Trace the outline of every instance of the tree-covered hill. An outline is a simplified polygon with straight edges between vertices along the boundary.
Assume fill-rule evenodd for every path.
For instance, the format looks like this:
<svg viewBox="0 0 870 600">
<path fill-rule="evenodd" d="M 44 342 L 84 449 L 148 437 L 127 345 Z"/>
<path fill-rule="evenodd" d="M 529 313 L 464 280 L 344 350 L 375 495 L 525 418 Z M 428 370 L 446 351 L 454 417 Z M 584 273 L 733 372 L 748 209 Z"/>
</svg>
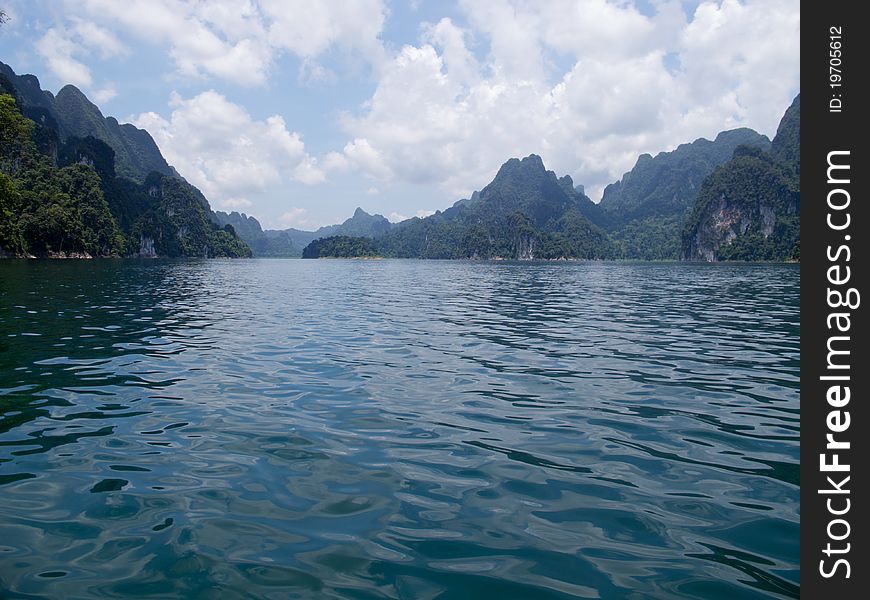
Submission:
<svg viewBox="0 0 870 600">
<path fill-rule="evenodd" d="M 117 174 L 117 153 L 110 143 L 92 136 L 61 135 L 58 129 L 63 118 L 55 110 L 51 95 L 40 90 L 35 76 L 7 76 L 12 70 L 3 65 L 0 74 L 0 256 L 250 256 L 250 250 L 231 228 L 221 228 L 213 222 L 208 202 L 196 188 L 171 173 L 153 171 L 138 180 Z M 22 97 L 29 97 L 26 113 L 21 110 Z"/>
<path fill-rule="evenodd" d="M 742 128 L 720 133 L 713 141 L 702 138 L 688 144 L 682 144 L 673 151 L 660 153 L 653 157 L 648 154 L 641 155 L 633 169 L 625 174 L 621 180 L 606 187 L 600 205 L 606 217 L 607 228 L 619 245 L 623 256 L 650 260 L 679 259 L 681 252 L 681 232 L 695 202 L 703 180 L 718 166 L 729 160 L 737 146 L 744 145 L 766 149 L 771 146 L 768 138 L 750 129 Z"/>
<path fill-rule="evenodd" d="M 779 261 L 799 258 L 800 222 L 800 96 L 798 95 L 784 115 L 769 151 L 743 146 L 736 148 L 732 159 L 718 168 L 704 180 L 694 208 L 685 225 L 682 235 L 684 258 L 688 260 L 718 261 L 723 260 L 764 260 Z"/>
<path fill-rule="evenodd" d="M 99 108 L 74 86 L 68 85 L 62 88 L 55 97 L 51 92 L 41 89 L 38 79 L 32 75 L 18 75 L 7 65 L 0 61 L 0 73 L 10 81 L 16 90 L 19 107 L 23 114 L 37 122 L 46 119 L 51 119 L 50 128 L 55 130 L 62 141 L 70 137 L 83 137 L 91 136 L 101 140 L 113 148 L 116 155 L 116 167 L 119 175 L 140 183 L 153 171 L 165 174 L 174 174 L 148 132 L 129 124 L 120 125 L 114 117 L 104 117 Z"/>
<path fill-rule="evenodd" d="M 323 258 L 375 258 L 381 256 L 376 244 L 371 238 L 365 237 L 341 235 L 315 239 L 303 249 L 302 258 L 306 259 Z"/>
<path fill-rule="evenodd" d="M 492 182 L 469 200 L 458 202 L 448 209 L 425 218 L 415 218 L 396 225 L 390 231 L 374 239 L 384 256 L 418 258 L 498 258 L 522 260 L 572 258 L 594 259 L 618 257 L 618 250 L 604 230 L 589 219 L 586 214 L 596 215 L 596 206 L 584 195 L 575 189 L 569 177 L 557 178 L 553 172 L 546 170 L 539 155 L 531 155 L 521 160 L 514 158 L 502 165 Z"/>
</svg>

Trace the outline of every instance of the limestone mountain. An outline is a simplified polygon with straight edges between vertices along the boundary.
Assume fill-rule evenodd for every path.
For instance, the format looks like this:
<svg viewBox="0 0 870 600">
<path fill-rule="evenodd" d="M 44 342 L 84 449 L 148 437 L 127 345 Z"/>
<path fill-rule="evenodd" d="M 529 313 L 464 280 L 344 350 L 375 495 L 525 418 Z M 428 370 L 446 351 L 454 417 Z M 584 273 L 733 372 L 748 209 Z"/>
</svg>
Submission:
<svg viewBox="0 0 870 600">
<path fill-rule="evenodd" d="M 382 255 L 400 257 L 429 258 L 502 258 L 523 260 L 541 258 L 612 258 L 617 256 L 617 249 L 605 232 L 586 215 L 600 216 L 593 202 L 576 190 L 570 177 L 557 178 L 554 172 L 546 170 L 540 157 L 533 154 L 522 159 L 512 158 L 502 165 L 492 182 L 469 199 L 455 203 L 451 208 L 422 219 L 416 218 L 403 222 L 375 240 Z"/>
<path fill-rule="evenodd" d="M 266 257 L 298 257 L 302 255 L 302 249 L 315 240 L 332 236 L 373 237 L 389 231 L 394 225 L 380 214 L 370 214 L 358 207 L 352 216 L 339 224 L 324 226 L 312 232 L 293 228 L 282 230 L 263 230 L 257 218 L 235 212 L 227 213 L 218 211 L 214 214 L 219 225 L 230 224 L 240 236 L 251 248 L 255 256 Z"/>
<path fill-rule="evenodd" d="M 388 231 L 392 228 L 393 224 L 383 216 L 379 214 L 370 214 L 358 206 L 353 215 L 340 224 L 336 225 L 327 226 L 319 228 L 316 232 L 320 237 L 338 236 L 375 237 Z"/>
<path fill-rule="evenodd" d="M 37 78 L 31 75 L 20 76 L 0 62 L 0 141 L 0 209 L 0 252 L 13 255 L 78 256 L 134 255 L 139 256 L 250 256 L 250 250 L 231 228 L 218 228 L 203 193 L 184 180 L 166 163 L 149 134 L 130 125 L 120 125 L 113 117 L 106 118 L 80 91 L 68 85 L 56 97 L 40 88 Z"/>
<path fill-rule="evenodd" d="M 174 174 L 174 170 L 169 166 L 149 133 L 130 124 L 121 124 L 113 117 L 104 117 L 99 108 L 94 104 L 75 86 L 67 85 L 54 96 L 51 92 L 41 89 L 38 79 L 32 75 L 16 75 L 10 67 L 0 62 L 0 72 L 12 82 L 16 89 L 21 110 L 24 115 L 43 125 L 49 118 L 55 125 L 60 141 L 73 137 L 83 138 L 91 136 L 108 144 L 115 152 L 116 169 L 119 175 L 140 183 L 153 171 L 169 175 Z"/>
<path fill-rule="evenodd" d="M 778 127 L 777 132 L 772 144 L 771 151 L 772 155 L 785 165 L 799 177 L 800 173 L 800 95 L 798 95 L 785 113 Z"/>
<path fill-rule="evenodd" d="M 703 181 L 696 203 L 683 231 L 683 258 L 690 260 L 718 261 L 723 260 L 785 260 L 799 257 L 800 213 L 800 96 L 798 95 L 783 117 L 769 151 L 743 146 L 737 147 L 731 160 L 719 167 Z"/>
<path fill-rule="evenodd" d="M 229 213 L 217 211 L 213 214 L 218 224 L 224 227 L 229 226 L 247 243 L 255 257 L 274 257 L 285 258 L 301 256 L 302 247 L 296 245 L 286 231 L 279 231 L 263 230 L 260 223 L 256 218 L 234 211 Z"/>
<path fill-rule="evenodd" d="M 599 205 L 604 214 L 606 227 L 620 244 L 624 257 L 650 259 L 677 259 L 680 255 L 681 244 L 680 233 L 697 197 L 702 181 L 718 166 L 729 160 L 738 146 L 743 145 L 766 149 L 771 145 L 767 137 L 747 128 L 720 132 L 713 141 L 702 138 L 679 146 L 673 151 L 659 153 L 654 157 L 649 154 L 641 154 L 632 170 L 624 174 L 621 180 L 606 187 Z"/>
<path fill-rule="evenodd" d="M 522 159 L 511 158 L 501 166 L 492 182 L 481 190 L 473 193 L 470 199 L 457 201 L 453 208 L 480 206 L 489 202 L 495 202 L 498 206 L 498 210 L 504 212 L 520 212 L 531 218 L 539 225 L 543 225 L 555 214 L 560 214 L 568 208 L 580 211 L 585 217 L 600 226 L 606 219 L 600 208 L 584 194 L 582 186 L 575 187 L 571 177 L 566 175 L 558 179 L 552 171 L 547 171 L 540 156 L 532 154 Z"/>
<path fill-rule="evenodd" d="M 746 127 L 719 133 L 713 141 L 700 138 L 691 143 L 681 144 L 674 151 L 658 153 L 654 158 L 649 154 L 641 154 L 632 170 L 624 174 L 621 180 L 607 186 L 604 191 L 600 206 L 611 218 L 627 221 L 653 216 L 659 217 L 679 215 L 691 210 L 703 179 L 718 166 L 729 160 L 738 146 L 743 145 L 769 149 L 771 144 L 767 137 Z"/>
</svg>

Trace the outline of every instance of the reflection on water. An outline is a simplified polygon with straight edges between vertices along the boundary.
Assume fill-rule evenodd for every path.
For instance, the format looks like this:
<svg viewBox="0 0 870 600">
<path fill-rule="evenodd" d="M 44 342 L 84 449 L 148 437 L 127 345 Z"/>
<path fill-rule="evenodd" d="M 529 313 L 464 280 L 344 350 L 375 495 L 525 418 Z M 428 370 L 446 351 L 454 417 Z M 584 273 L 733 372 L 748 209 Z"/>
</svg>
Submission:
<svg viewBox="0 0 870 600">
<path fill-rule="evenodd" d="M 0 593 L 3 597 L 476 598 L 488 593 L 505 598 L 781 598 L 798 596 L 799 268 L 792 266 L 573 264 L 504 264 L 398 261 L 104 261 L 0 261 Z"/>
</svg>

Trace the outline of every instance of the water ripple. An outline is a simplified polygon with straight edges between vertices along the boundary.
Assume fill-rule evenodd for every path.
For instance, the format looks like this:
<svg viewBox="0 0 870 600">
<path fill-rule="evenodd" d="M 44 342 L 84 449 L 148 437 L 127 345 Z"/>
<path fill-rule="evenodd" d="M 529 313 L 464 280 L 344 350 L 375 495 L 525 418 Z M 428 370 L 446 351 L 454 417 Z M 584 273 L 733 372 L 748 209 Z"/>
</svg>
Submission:
<svg viewBox="0 0 870 600">
<path fill-rule="evenodd" d="M 462 598 L 496 594 L 508 598 L 786 598 L 798 596 L 799 450 L 799 270 L 796 266 L 730 265 L 532 264 L 393 261 L 0 261 L 0 595 L 15 597 Z"/>
</svg>

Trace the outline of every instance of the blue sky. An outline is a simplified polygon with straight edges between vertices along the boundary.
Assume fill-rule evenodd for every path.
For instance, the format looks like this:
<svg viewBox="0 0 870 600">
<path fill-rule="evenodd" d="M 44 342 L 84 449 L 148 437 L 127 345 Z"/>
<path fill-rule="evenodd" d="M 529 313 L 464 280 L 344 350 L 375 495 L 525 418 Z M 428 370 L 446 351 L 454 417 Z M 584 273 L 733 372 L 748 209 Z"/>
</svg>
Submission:
<svg viewBox="0 0 870 600">
<path fill-rule="evenodd" d="M 487 184 L 505 159 L 537 152 L 557 175 L 569 174 L 597 202 L 604 186 L 631 168 L 639 154 L 672 150 L 677 144 L 745 125 L 772 137 L 781 114 L 800 89 L 798 0 L 479 0 L 394 2 L 375 0 L 8 0 L 0 4 L 12 19 L 0 29 L 0 58 L 18 72 L 37 74 L 44 88 L 55 92 L 69 82 L 80 88 L 107 114 L 148 129 L 171 164 L 206 194 L 215 210 L 238 210 L 255 216 L 268 228 L 312 228 L 346 219 L 358 205 L 396 220 L 441 209 Z"/>
</svg>

